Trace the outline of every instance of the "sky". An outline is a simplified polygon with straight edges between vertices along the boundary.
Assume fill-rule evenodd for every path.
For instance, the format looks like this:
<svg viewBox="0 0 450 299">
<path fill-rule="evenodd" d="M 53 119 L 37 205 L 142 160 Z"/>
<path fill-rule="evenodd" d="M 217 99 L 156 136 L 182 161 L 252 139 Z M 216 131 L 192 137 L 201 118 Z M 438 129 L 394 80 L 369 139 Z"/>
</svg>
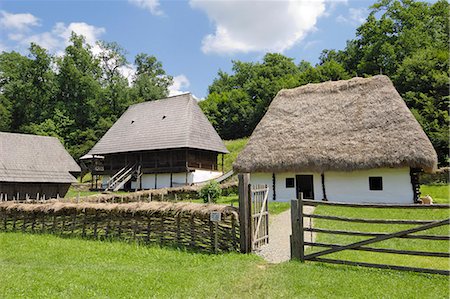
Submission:
<svg viewBox="0 0 450 299">
<path fill-rule="evenodd" d="M 95 53 L 97 40 L 114 41 L 121 45 L 127 52 L 128 66 L 121 70 L 128 78 L 132 78 L 134 56 L 140 52 L 156 56 L 162 63 L 166 73 L 174 77 L 174 82 L 170 89 L 170 94 L 174 95 L 185 92 L 190 92 L 200 100 L 208 95 L 208 87 L 213 81 L 219 70 L 231 72 L 233 60 L 260 62 L 266 52 L 278 52 L 294 59 L 296 63 L 304 60 L 316 64 L 322 49 L 344 49 L 347 40 L 354 38 L 358 26 L 363 23 L 369 12 L 369 8 L 376 0 L 308 0 L 260 1 L 250 0 L 207 1 L 195 0 L 183 1 L 143 0 L 80 0 L 76 1 L 60 0 L 46 1 L 0 0 L 0 51 L 17 51 L 25 55 L 31 42 L 37 43 L 56 55 L 62 55 L 72 31 L 85 36 L 87 42 L 91 44 Z"/>
</svg>

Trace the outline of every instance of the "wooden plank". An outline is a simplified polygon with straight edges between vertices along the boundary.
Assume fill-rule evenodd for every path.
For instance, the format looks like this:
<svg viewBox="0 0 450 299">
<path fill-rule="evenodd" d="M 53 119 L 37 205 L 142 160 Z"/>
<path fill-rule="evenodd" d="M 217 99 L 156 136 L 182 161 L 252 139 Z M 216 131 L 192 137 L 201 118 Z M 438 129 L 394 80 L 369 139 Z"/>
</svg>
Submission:
<svg viewBox="0 0 450 299">
<path fill-rule="evenodd" d="M 238 174 L 239 184 L 239 213 L 240 235 L 240 251 L 243 253 L 251 253 L 251 228 L 250 215 L 249 188 L 249 184 L 250 176 L 247 172 L 246 174 Z"/>
<path fill-rule="evenodd" d="M 291 225 L 292 229 L 291 248 L 291 259 L 297 259 L 303 262 L 304 260 L 304 235 L 303 230 L 302 203 L 301 199 L 299 200 L 291 200 Z M 299 196 L 302 197 L 302 194 Z"/>
<path fill-rule="evenodd" d="M 260 226 L 262 222 L 263 217 L 262 214 L 265 209 L 266 203 L 267 205 L 268 195 L 267 189 L 266 187 L 266 191 L 263 198 L 261 208 L 259 214 L 261 214 L 261 215 L 258 219 L 255 231 L 253 237 L 253 239 L 257 239 L 258 233 L 260 229 Z"/>
<path fill-rule="evenodd" d="M 334 230 L 315 228 L 305 228 L 304 231 L 314 232 L 318 233 L 337 234 L 341 235 L 364 236 L 372 236 L 370 237 L 383 236 L 388 234 L 390 233 L 368 232 L 352 231 Z M 434 240 L 450 240 L 450 236 L 440 235 L 425 235 L 419 234 L 421 235 L 407 235 L 396 237 L 399 238 L 411 239 Z"/>
<path fill-rule="evenodd" d="M 389 219 L 383 220 L 385 219 L 376 219 L 356 218 L 352 218 L 333 216 L 314 214 L 304 214 L 305 217 L 320 219 L 334 220 L 338 221 L 351 222 L 362 223 L 385 224 L 425 224 L 433 222 L 435 220 L 405 220 Z"/>
<path fill-rule="evenodd" d="M 342 260 L 331 259 L 325 258 L 314 258 L 309 260 L 320 262 L 336 264 L 347 265 L 375 268 L 392 270 L 409 271 L 424 273 L 437 274 L 446 275 L 450 275 L 450 271 L 446 270 L 431 269 L 425 268 L 420 268 L 401 266 L 392 265 L 384 264 L 377 264 L 361 262 L 357 262 Z"/>
<path fill-rule="evenodd" d="M 424 256 L 435 257 L 439 257 L 450 258 L 450 252 L 437 252 L 421 251 L 403 250 L 383 248 L 366 247 L 362 246 L 364 247 L 353 248 L 349 250 L 366 251 L 371 252 L 386 253 L 406 255 Z M 334 248 L 344 246 L 340 244 L 318 243 L 314 242 L 305 242 L 305 245 L 309 246 L 322 247 Z"/>
<path fill-rule="evenodd" d="M 310 206 L 317 206 L 321 205 L 332 206 L 351 207 L 360 208 L 394 208 L 409 209 L 407 208 L 416 209 L 450 209 L 450 205 L 446 204 L 434 204 L 430 205 L 418 204 L 379 204 L 357 203 L 349 203 L 337 202 L 323 201 L 307 200 L 303 200 L 303 205 Z"/>
<path fill-rule="evenodd" d="M 437 227 L 448 224 L 450 224 L 450 218 L 423 225 L 413 228 L 393 233 L 391 233 L 369 239 L 343 246 L 329 249 L 319 252 L 308 254 L 305 258 L 309 259 L 318 257 L 324 255 L 342 251 L 348 249 L 356 248 L 361 246 L 370 244 L 390 239 L 405 235 L 432 228 Z"/>
</svg>

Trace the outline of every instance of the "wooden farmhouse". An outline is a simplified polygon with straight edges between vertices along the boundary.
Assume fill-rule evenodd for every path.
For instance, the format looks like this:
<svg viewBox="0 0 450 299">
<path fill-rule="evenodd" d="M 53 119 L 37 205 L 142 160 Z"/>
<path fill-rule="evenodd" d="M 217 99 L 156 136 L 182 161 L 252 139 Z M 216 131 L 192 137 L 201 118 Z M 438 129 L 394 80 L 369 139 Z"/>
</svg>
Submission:
<svg viewBox="0 0 450 299">
<path fill-rule="evenodd" d="M 351 202 L 408 203 L 417 202 L 419 194 L 418 175 L 420 171 L 432 172 L 437 166 L 437 155 L 431 143 L 388 77 L 384 76 L 376 76 L 368 79 L 358 78 L 342 81 L 308 85 L 288 90 L 281 90 L 273 100 L 266 113 L 252 134 L 246 147 L 240 154 L 233 166 L 235 171 L 249 173 L 251 184 L 266 184 L 270 186 L 270 198 L 277 201 L 286 201 L 297 198 L 301 191 L 305 199 Z"/>
<path fill-rule="evenodd" d="M 189 93 L 177 96 L 132 105 L 127 110 L 88 153 L 81 159 L 91 161 L 93 174 L 103 176 L 102 188 L 110 190 L 151 189 L 188 185 L 216 178 L 222 175 L 223 171 L 218 168 L 218 156 L 228 153 L 221 139 L 198 105 L 196 100 Z"/>
<path fill-rule="evenodd" d="M 23 199 L 37 199 L 63 197 L 67 192 L 71 184 L 77 181 L 73 175 L 80 173 L 80 168 L 56 137 L 52 137 L 0 132 L 0 196 L 2 200 Z"/>
</svg>

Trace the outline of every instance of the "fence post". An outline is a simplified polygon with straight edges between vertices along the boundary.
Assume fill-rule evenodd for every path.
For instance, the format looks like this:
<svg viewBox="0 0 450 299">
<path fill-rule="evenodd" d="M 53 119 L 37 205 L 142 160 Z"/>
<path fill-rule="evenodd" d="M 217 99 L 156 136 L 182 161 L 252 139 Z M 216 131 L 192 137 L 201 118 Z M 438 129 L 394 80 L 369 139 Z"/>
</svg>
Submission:
<svg viewBox="0 0 450 299">
<path fill-rule="evenodd" d="M 303 193 L 300 193 L 300 198 L 295 200 L 291 200 L 291 225 L 292 229 L 291 242 L 291 259 L 298 259 L 302 262 L 304 262 L 304 242 L 303 219 Z"/>
<path fill-rule="evenodd" d="M 238 175 L 239 183 L 239 214 L 240 236 L 240 251 L 243 253 L 251 253 L 251 225 L 250 216 L 251 218 L 250 210 L 249 187 L 249 181 L 250 175 L 247 173 Z"/>
</svg>

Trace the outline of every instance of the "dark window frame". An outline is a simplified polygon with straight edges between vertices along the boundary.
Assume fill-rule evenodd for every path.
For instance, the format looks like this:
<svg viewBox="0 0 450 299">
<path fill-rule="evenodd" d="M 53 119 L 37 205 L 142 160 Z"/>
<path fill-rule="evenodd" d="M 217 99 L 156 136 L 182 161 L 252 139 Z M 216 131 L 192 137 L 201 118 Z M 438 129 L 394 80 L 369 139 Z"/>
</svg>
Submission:
<svg viewBox="0 0 450 299">
<path fill-rule="evenodd" d="M 374 177 L 369 177 L 369 190 L 372 191 L 383 191 L 383 177 L 379 176 L 372 176 Z"/>
<path fill-rule="evenodd" d="M 285 183 L 285 187 L 288 188 L 295 188 L 295 178 L 286 178 Z"/>
</svg>

